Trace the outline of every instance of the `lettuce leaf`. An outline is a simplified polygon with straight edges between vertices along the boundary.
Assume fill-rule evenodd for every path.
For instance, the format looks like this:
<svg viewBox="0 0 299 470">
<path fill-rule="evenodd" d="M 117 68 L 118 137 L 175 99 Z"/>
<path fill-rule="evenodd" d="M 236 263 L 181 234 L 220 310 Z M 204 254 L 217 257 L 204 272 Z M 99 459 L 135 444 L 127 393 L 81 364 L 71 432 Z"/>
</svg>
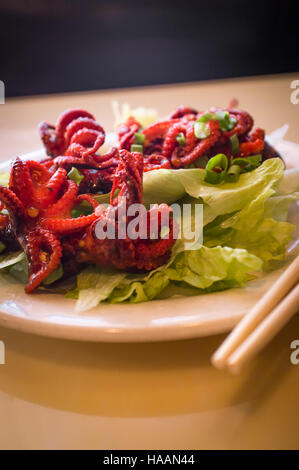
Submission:
<svg viewBox="0 0 299 470">
<path fill-rule="evenodd" d="M 28 278 L 28 265 L 26 257 L 24 252 L 14 252 L 12 253 L 7 253 L 0 256 L 0 271 L 10 275 L 22 283 L 26 283 Z"/>
<path fill-rule="evenodd" d="M 259 202 L 254 202 L 245 209 L 234 215 L 223 220 L 218 219 L 211 226 L 207 226 L 204 236 L 204 242 L 206 246 L 213 247 L 219 244 L 236 248 L 242 248 L 259 257 L 264 263 L 263 267 L 267 269 L 271 267 L 270 263 L 274 260 L 280 260 L 284 258 L 286 246 L 291 239 L 291 236 L 294 226 L 288 222 L 278 221 L 272 218 L 265 218 L 261 215 L 259 218 L 259 210 L 258 206 Z"/>
<path fill-rule="evenodd" d="M 25 253 L 23 252 L 16 252 L 14 253 L 8 253 L 0 256 L 0 270 L 6 268 L 7 268 L 26 259 Z"/>
<path fill-rule="evenodd" d="M 299 167 L 295 168 L 285 170 L 283 178 L 280 185 L 279 186 L 278 190 L 280 194 L 290 194 L 293 192 L 299 191 Z"/>
<path fill-rule="evenodd" d="M 4 255 L 0 255 L 0 272 L 2 269 L 4 273 L 8 274 L 17 280 L 24 284 L 26 284 L 28 280 L 28 264 L 26 256 L 24 252 L 17 252 L 15 253 L 8 253 Z M 55 282 L 63 276 L 63 269 L 62 264 L 58 264 L 60 265 L 43 281 L 43 286 L 48 286 Z"/>
<path fill-rule="evenodd" d="M 176 201 L 186 195 L 199 199 L 209 206 L 214 206 L 220 204 L 219 213 L 225 213 L 232 212 L 232 209 L 242 208 L 245 201 L 249 200 L 253 194 L 257 194 L 265 187 L 275 185 L 283 176 L 284 165 L 280 159 L 274 158 L 266 161 L 256 169 L 250 172 L 240 175 L 238 182 L 232 183 L 209 184 L 204 181 L 205 174 L 205 170 L 199 168 L 174 170 L 162 169 L 145 173 L 144 178 L 144 201 L 146 204 L 155 203 L 171 203 Z"/>
<path fill-rule="evenodd" d="M 254 254 L 263 260 L 264 264 L 263 268 L 270 269 L 272 260 L 280 260 L 284 258 L 286 246 L 291 239 L 294 226 L 287 222 L 289 207 L 291 203 L 299 199 L 299 193 L 286 194 L 287 190 L 291 192 L 296 185 L 293 176 L 293 172 L 287 172 L 279 188 L 275 191 L 270 186 L 266 187 L 253 199 L 240 210 L 228 216 L 227 215 L 218 217 L 210 224 L 205 227 L 204 236 L 204 243 L 211 247 L 219 244 L 229 246 L 235 248 L 243 248 Z"/>
<path fill-rule="evenodd" d="M 226 287 L 243 286 L 248 280 L 253 278 L 251 272 L 260 270 L 262 266 L 261 260 L 257 257 L 249 253 L 245 250 L 219 246 L 212 248 L 202 246 L 199 250 L 193 251 L 186 251 L 177 256 L 172 266 L 167 269 L 166 274 L 170 280 L 184 282 L 200 289 L 210 289 L 213 285 L 213 290 L 217 289 L 220 283 L 222 289 Z"/>
<path fill-rule="evenodd" d="M 7 268 L 6 272 L 15 279 L 22 283 L 22 284 L 26 284 L 28 280 L 28 263 L 26 258 L 25 256 L 22 260 L 14 264 L 8 268 Z"/>
<path fill-rule="evenodd" d="M 187 286 L 195 288 L 197 293 L 242 286 L 249 280 L 253 278 L 252 271 L 260 271 L 262 263 L 260 259 L 244 250 L 225 247 L 210 248 L 202 246 L 199 250 L 179 251 L 168 264 L 150 273 L 133 275 L 110 270 L 106 270 L 99 267 L 89 267 L 81 272 L 78 277 L 77 291 L 67 295 L 68 298 L 78 296 L 76 307 L 76 312 L 82 312 L 97 306 L 101 302 L 121 303 L 122 302 L 139 303 L 157 298 L 171 284 L 183 288 Z M 171 296 L 178 289 L 172 289 Z"/>
<path fill-rule="evenodd" d="M 126 275 L 126 273 L 121 272 L 117 272 L 110 270 L 106 270 L 97 266 L 90 266 L 85 269 L 78 275 L 77 279 L 78 299 L 76 305 L 76 311 L 80 312 L 88 310 L 98 305 L 100 302 L 105 300 Z"/>
</svg>

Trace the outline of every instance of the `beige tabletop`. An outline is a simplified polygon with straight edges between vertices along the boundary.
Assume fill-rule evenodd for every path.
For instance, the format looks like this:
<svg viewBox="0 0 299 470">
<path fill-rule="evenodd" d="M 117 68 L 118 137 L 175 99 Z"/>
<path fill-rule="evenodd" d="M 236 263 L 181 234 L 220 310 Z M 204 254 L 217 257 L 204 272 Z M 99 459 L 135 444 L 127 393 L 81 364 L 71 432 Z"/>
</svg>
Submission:
<svg viewBox="0 0 299 470">
<path fill-rule="evenodd" d="M 292 340 L 299 339 L 299 316 L 297 315 L 255 361 L 238 377 L 217 371 L 210 365 L 209 358 L 225 336 L 218 336 L 178 342 L 138 344 L 98 344 L 49 339 L 0 328 L 0 341 L 5 342 L 6 364 L 0 366 L 0 449 L 96 448 L 101 449 L 170 449 L 299 448 L 298 420 L 299 412 L 299 365 L 292 365 L 290 361 Z M 280 76 L 209 82 L 194 84 L 10 99 L 0 106 L 0 161 L 41 147 L 35 126 L 42 120 L 55 121 L 58 114 L 67 107 L 83 107 L 95 114 L 98 120 L 107 129 L 112 128 L 111 100 L 127 101 L 134 107 L 138 105 L 157 107 L 161 115 L 166 114 L 177 105 L 184 103 L 204 110 L 212 105 L 227 105 L 231 98 L 238 97 L 241 107 L 254 114 L 256 123 L 270 132 L 286 123 L 290 125 L 286 138 L 298 142 L 299 106 L 290 102 L 291 82 L 299 78 L 296 74 Z"/>
</svg>

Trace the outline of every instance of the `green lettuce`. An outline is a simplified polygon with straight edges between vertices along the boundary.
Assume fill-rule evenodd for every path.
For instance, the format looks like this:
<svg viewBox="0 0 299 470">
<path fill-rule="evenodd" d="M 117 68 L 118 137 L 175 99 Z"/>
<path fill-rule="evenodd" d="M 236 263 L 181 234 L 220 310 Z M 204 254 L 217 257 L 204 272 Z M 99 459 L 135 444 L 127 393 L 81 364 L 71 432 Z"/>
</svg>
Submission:
<svg viewBox="0 0 299 470">
<path fill-rule="evenodd" d="M 185 196 L 190 196 L 195 199 L 204 204 L 204 226 L 220 215 L 227 214 L 240 210 L 253 199 L 261 193 L 271 189 L 268 195 L 274 194 L 279 182 L 283 178 L 284 168 L 283 162 L 279 159 L 275 158 L 266 161 L 256 169 L 250 172 L 242 174 L 237 182 L 230 183 L 226 182 L 218 184 L 209 184 L 204 181 L 205 170 L 196 169 L 167 170 L 163 169 L 146 173 L 144 179 L 144 203 L 147 204 L 165 202 L 169 204 L 181 199 Z"/>
<path fill-rule="evenodd" d="M 284 194 L 289 194 L 296 191 L 299 191 L 299 167 L 296 168 L 288 169 L 284 171 L 284 176 L 278 189 L 279 193 Z"/>
<path fill-rule="evenodd" d="M 219 244 L 234 247 L 243 248 L 254 254 L 263 260 L 265 269 L 271 267 L 271 262 L 275 260 L 280 260 L 284 258 L 286 246 L 291 239 L 294 226 L 287 222 L 289 207 L 291 203 L 299 200 L 299 193 L 291 191 L 296 190 L 297 183 L 294 177 L 294 173 L 298 175 L 298 170 L 286 172 L 281 185 L 274 190 L 272 185 L 266 187 L 259 193 L 247 204 L 242 209 L 231 214 L 218 217 L 211 223 L 206 226 L 204 232 L 204 243 L 211 247 Z"/>
<path fill-rule="evenodd" d="M 78 275 L 77 284 L 77 289 L 66 296 L 78 299 L 76 305 L 76 311 L 81 312 L 97 306 L 101 302 L 120 303 L 124 302 L 137 303 L 154 299 L 161 295 L 172 284 L 171 295 L 181 288 L 196 288 L 197 293 L 243 286 L 248 280 L 253 278 L 252 273 L 261 269 L 262 260 L 244 250 L 222 247 L 210 248 L 203 246 L 198 250 L 180 251 L 170 259 L 169 263 L 150 273 L 133 275 L 132 274 L 104 269 L 98 266 L 91 266 L 85 269 Z"/>
<path fill-rule="evenodd" d="M 219 244 L 229 246 L 235 248 L 241 248 L 245 249 L 259 257 L 264 263 L 264 268 L 268 268 L 273 260 L 280 260 L 284 258 L 286 246 L 291 239 L 291 236 L 294 226 L 288 222 L 278 221 L 270 217 L 264 217 L 262 197 L 259 197 L 243 209 L 230 217 L 216 219 L 215 222 L 207 226 L 204 235 L 204 242 L 206 246 L 213 247 Z"/>
<path fill-rule="evenodd" d="M 18 263 L 26 259 L 25 253 L 20 251 L 18 252 L 4 254 L 0 256 L 0 270 L 3 269 L 10 267 L 13 265 Z"/>
<path fill-rule="evenodd" d="M 100 269 L 96 266 L 89 266 L 80 273 L 77 278 L 77 284 L 78 298 L 76 306 L 76 311 L 83 311 L 88 310 L 98 305 L 101 301 L 105 300 L 126 275 L 126 273 L 118 272 L 114 272 L 111 270 Z"/>
<path fill-rule="evenodd" d="M 14 253 L 7 253 L 0 256 L 0 270 L 7 274 L 8 274 L 20 282 L 25 284 L 28 280 L 28 262 L 26 256 L 24 252 L 18 252 Z M 43 284 L 44 286 L 48 286 L 60 279 L 63 275 L 63 267 L 61 262 L 58 267 L 44 279 Z"/>
<path fill-rule="evenodd" d="M 14 253 L 7 253 L 0 256 L 0 271 L 10 275 L 20 282 L 26 283 L 28 278 L 28 265 L 26 257 L 24 252 L 16 252 Z"/>
<path fill-rule="evenodd" d="M 218 290 L 219 284 L 222 290 L 227 287 L 243 286 L 248 280 L 253 278 L 252 272 L 261 270 L 262 264 L 261 260 L 255 256 L 242 249 L 217 246 L 213 248 L 202 246 L 199 250 L 191 251 L 185 251 L 178 255 L 173 263 L 166 271 L 170 280 L 184 282 L 196 288 L 204 290 L 209 289 L 213 286 L 213 290 Z"/>
</svg>

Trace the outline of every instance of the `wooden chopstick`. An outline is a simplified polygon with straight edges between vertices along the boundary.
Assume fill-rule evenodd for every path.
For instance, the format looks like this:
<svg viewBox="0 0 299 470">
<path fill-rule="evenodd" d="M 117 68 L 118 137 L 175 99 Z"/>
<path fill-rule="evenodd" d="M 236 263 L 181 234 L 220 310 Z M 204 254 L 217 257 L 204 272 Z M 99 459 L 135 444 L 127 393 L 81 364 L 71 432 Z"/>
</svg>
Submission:
<svg viewBox="0 0 299 470">
<path fill-rule="evenodd" d="M 243 342 L 233 353 L 227 360 L 227 368 L 234 373 L 238 372 L 242 369 L 243 365 L 260 352 L 275 336 L 299 309 L 299 283 L 278 305 L 259 325 Z"/>
<path fill-rule="evenodd" d="M 276 312 L 273 312 L 274 316 L 271 316 L 266 325 L 266 331 L 272 331 L 268 322 L 274 321 L 273 326 L 273 332 L 275 329 L 274 325 L 279 325 L 280 320 L 282 326 L 285 322 L 283 320 L 284 316 L 288 322 L 288 315 L 292 316 L 293 313 L 289 313 L 289 304 L 290 306 L 290 312 L 293 312 L 293 300 L 296 297 L 298 290 L 294 289 L 295 292 L 289 300 L 285 299 L 285 302 L 281 302 L 280 309 L 278 306 L 279 303 L 299 280 L 299 254 L 290 265 L 268 291 L 239 323 L 214 354 L 211 359 L 214 366 L 221 369 L 227 366 L 235 370 L 239 367 L 237 362 L 230 363 L 233 358 L 236 361 L 239 356 L 240 366 L 242 361 L 239 355 L 241 351 L 245 362 L 245 349 L 242 347 L 234 358 L 233 354 L 253 331 L 257 328 L 268 314 L 277 306 Z M 258 339 L 259 351 L 262 347 L 262 339 L 266 344 L 266 337 L 262 335 L 263 328 L 261 325 L 259 340 Z M 253 338 L 247 342 L 247 347 L 250 343 L 251 358 L 254 353 Z M 257 336 L 254 336 L 257 340 Z"/>
</svg>

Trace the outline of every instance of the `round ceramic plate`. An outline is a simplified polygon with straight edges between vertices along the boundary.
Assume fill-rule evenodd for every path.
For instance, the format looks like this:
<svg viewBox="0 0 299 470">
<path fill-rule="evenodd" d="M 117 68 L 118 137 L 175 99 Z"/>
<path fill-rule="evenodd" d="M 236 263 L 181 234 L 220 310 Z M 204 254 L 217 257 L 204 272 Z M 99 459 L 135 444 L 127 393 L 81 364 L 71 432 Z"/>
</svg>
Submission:
<svg viewBox="0 0 299 470">
<path fill-rule="evenodd" d="M 164 300 L 156 300 L 140 304 L 102 305 L 88 312 L 79 314 L 74 311 L 75 302 L 60 295 L 40 292 L 33 295 L 25 295 L 24 286 L 11 280 L 1 279 L 0 286 L 0 325 L 28 332 L 42 335 L 86 341 L 133 342 L 171 340 L 204 336 L 229 331 L 269 288 L 285 268 L 296 251 L 295 244 L 290 247 L 287 261 L 282 268 L 248 283 L 244 288 L 190 297 L 176 297 Z M 42 149 L 23 156 L 24 159 L 39 159 L 45 155 Z M 0 171 L 9 170 L 10 162 L 6 162 L 0 165 Z M 298 214 L 293 213 L 291 222 L 298 223 Z"/>
</svg>

